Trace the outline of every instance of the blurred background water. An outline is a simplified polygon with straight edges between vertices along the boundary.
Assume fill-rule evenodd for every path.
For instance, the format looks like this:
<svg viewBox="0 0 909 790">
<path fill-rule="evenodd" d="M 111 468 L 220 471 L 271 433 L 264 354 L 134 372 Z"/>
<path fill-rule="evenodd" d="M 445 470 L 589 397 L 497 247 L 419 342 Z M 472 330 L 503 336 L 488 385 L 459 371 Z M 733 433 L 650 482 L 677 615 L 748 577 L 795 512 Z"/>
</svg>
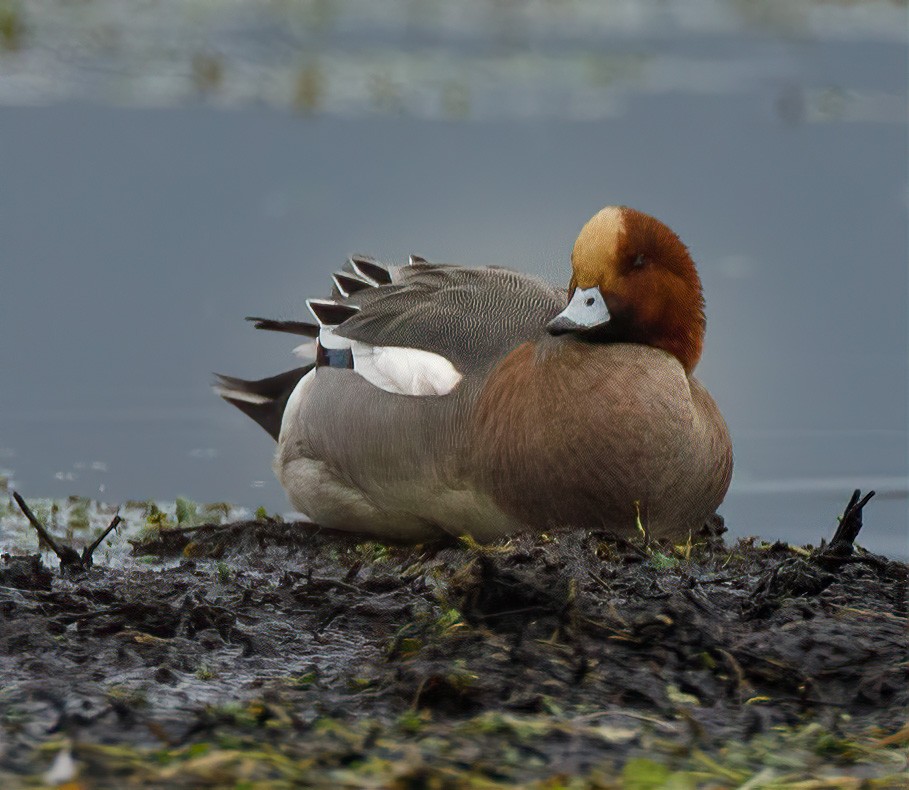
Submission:
<svg viewBox="0 0 909 790">
<path fill-rule="evenodd" d="M 703 276 L 708 308 L 707 350 L 698 371 L 722 408 L 733 432 L 737 468 L 723 512 L 731 532 L 805 543 L 829 534 L 853 487 L 878 489 L 865 520 L 864 546 L 905 558 L 907 549 L 907 414 L 909 395 L 907 232 L 907 3 L 815 0 L 549 1 L 322 0 L 278 2 L 0 0 L 0 480 L 32 497 L 86 496 L 111 501 L 183 496 L 288 510 L 270 468 L 272 442 L 256 425 L 210 393 L 210 371 L 258 378 L 294 365 L 289 338 L 254 332 L 243 315 L 302 316 L 304 297 L 323 293 L 332 270 L 352 251 L 397 261 L 413 251 L 436 261 L 503 264 L 566 283 L 571 245 L 584 220 L 606 203 L 627 203 L 662 218 L 688 243 Z"/>
</svg>

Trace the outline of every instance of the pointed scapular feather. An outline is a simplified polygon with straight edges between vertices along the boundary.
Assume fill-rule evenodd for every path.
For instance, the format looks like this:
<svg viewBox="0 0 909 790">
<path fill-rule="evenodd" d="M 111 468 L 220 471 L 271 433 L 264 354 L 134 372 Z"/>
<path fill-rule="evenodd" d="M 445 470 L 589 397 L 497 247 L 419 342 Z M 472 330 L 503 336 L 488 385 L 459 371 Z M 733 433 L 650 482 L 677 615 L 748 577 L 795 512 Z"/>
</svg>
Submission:
<svg viewBox="0 0 909 790">
<path fill-rule="evenodd" d="M 337 326 L 358 312 L 359 308 L 355 306 L 343 304 L 329 300 L 309 299 L 306 304 L 321 326 Z"/>
<path fill-rule="evenodd" d="M 373 260 L 360 256 L 351 256 L 350 261 L 355 273 L 377 285 L 386 285 L 392 282 L 391 274 L 386 267 Z"/>
<path fill-rule="evenodd" d="M 332 276 L 335 285 L 344 298 L 365 289 L 374 287 L 372 283 L 355 276 L 342 272 L 335 272 Z"/>
</svg>

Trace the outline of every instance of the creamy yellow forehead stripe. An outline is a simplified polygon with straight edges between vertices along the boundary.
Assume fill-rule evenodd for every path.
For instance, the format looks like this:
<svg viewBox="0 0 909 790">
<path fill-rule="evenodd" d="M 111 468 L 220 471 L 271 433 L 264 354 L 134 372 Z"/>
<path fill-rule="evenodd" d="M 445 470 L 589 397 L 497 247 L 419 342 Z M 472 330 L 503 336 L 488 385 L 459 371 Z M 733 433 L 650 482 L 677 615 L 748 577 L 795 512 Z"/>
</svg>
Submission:
<svg viewBox="0 0 909 790">
<path fill-rule="evenodd" d="M 581 288 L 588 288 L 598 284 L 616 259 L 625 231 L 624 213 L 621 207 L 609 206 L 604 208 L 591 218 L 582 229 L 574 245 L 572 262 L 576 285 Z"/>
</svg>

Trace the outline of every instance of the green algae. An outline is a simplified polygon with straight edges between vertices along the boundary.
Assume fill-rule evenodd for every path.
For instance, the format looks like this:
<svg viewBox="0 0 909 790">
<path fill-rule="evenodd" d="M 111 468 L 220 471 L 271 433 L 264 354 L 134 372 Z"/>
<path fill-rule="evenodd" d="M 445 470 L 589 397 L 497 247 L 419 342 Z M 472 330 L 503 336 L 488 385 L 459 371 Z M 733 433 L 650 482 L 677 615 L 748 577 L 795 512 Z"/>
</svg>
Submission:
<svg viewBox="0 0 909 790">
<path fill-rule="evenodd" d="M 905 787 L 904 751 L 894 745 L 880 746 L 880 739 L 861 735 L 847 744 L 861 759 L 848 765 L 831 764 L 805 751 L 805 741 L 831 733 L 809 725 L 777 730 L 770 739 L 757 739 L 749 743 L 720 745 L 714 757 L 697 748 L 675 753 L 647 737 L 643 728 L 636 735 L 649 745 L 649 752 L 623 761 L 605 760 L 578 771 L 545 764 L 533 756 L 534 741 L 553 730 L 565 737 L 585 737 L 588 727 L 530 717 L 520 720 L 483 715 L 455 727 L 434 720 L 427 712 L 404 712 L 394 723 L 365 719 L 352 724 L 328 718 L 320 719 L 301 737 L 289 716 L 276 723 L 274 708 L 260 703 L 211 711 L 232 734 L 186 746 L 144 749 L 127 746 L 50 740 L 41 747 L 35 760 L 43 764 L 63 748 L 70 748 L 85 778 L 91 777 L 91 787 L 114 787 L 119 780 L 136 787 L 171 786 L 181 788 L 204 786 L 297 787 L 511 787 L 527 765 L 538 770 L 536 777 L 519 781 L 525 788 L 619 788 L 643 790 L 745 787 L 772 790 L 881 790 Z M 13 775 L 0 770 L 0 780 L 33 782 L 39 779 Z M 481 742 L 482 758 L 468 761 Z"/>
</svg>

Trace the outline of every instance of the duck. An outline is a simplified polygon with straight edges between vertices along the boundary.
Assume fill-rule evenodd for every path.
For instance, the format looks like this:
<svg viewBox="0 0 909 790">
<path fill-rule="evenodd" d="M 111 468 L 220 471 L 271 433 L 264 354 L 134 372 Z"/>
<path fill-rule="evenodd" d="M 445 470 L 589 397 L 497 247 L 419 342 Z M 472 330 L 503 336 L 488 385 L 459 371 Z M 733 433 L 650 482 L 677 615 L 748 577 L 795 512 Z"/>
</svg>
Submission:
<svg viewBox="0 0 909 790">
<path fill-rule="evenodd" d="M 652 216 L 626 206 L 606 206 L 585 223 L 573 245 L 568 289 L 508 268 L 436 264 L 413 254 L 403 266 L 386 265 L 366 256 L 353 256 L 333 275 L 330 297 L 306 300 L 314 321 L 248 318 L 257 328 L 305 337 L 296 351 L 310 361 L 285 373 L 256 381 L 218 375 L 215 391 L 262 426 L 277 441 L 273 469 L 295 509 L 320 526 L 395 542 L 420 543 L 453 536 L 487 543 L 521 531 L 544 533 L 562 528 L 597 530 L 625 539 L 643 531 L 650 539 L 683 540 L 701 527 L 723 501 L 731 479 L 733 461 L 730 434 L 716 402 L 693 374 L 702 353 L 706 324 L 702 283 L 687 247 L 670 228 Z"/>
</svg>

